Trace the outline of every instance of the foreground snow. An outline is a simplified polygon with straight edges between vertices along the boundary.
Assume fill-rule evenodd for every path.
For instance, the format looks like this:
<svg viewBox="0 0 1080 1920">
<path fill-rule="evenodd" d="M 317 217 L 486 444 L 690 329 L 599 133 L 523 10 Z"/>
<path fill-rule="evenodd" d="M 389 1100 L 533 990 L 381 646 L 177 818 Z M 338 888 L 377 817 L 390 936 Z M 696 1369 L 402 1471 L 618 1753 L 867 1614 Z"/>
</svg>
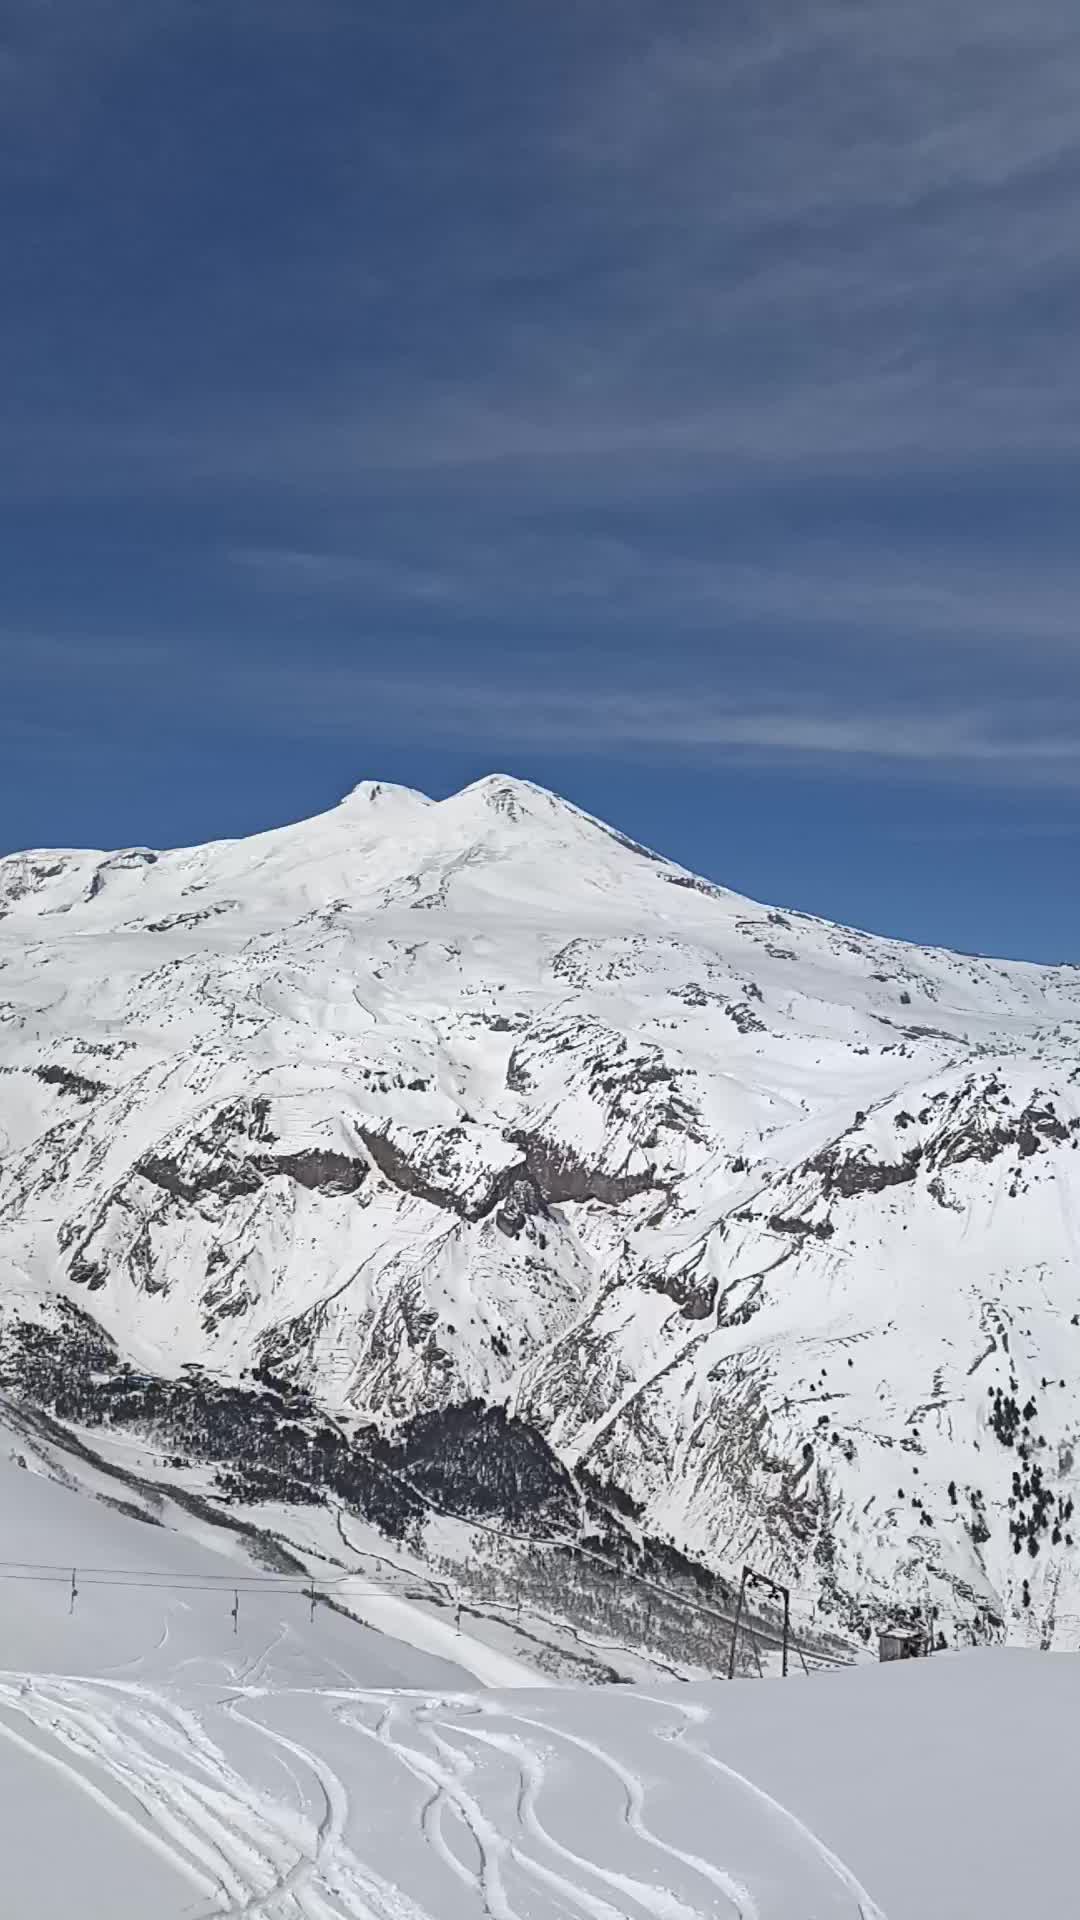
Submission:
<svg viewBox="0 0 1080 1920">
<path fill-rule="evenodd" d="M 993 1651 L 794 1680 L 638 1687 L 478 1689 L 465 1670 L 471 1650 L 448 1632 L 466 1659 L 459 1666 L 308 1601 L 286 1577 L 124 1512 L 62 1482 L 63 1457 L 8 1433 L 0 1462 L 5 1555 L 0 1571 L 0 1805 L 3 1809 L 3 1912 L 43 1920 L 178 1920 L 245 1914 L 276 1920 L 834 1920 L 1007 1920 L 1071 1912 L 1073 1757 L 1080 1706 L 1080 1661 L 1075 1656 Z M 78 1562 L 75 1599 L 58 1565 L 62 1556 Z"/>
<path fill-rule="evenodd" d="M 777 1685 L 746 1681 L 639 1693 L 623 1689 L 435 1695 L 267 1682 L 266 1669 L 224 1662 L 215 1679 L 126 1673 L 95 1679 L 0 1677 L 0 1790 L 13 1821 L 4 1856 L 10 1910 L 52 1920 L 136 1920 L 244 1912 L 316 1920 L 551 1920 L 573 1913 L 609 1920 L 640 1915 L 669 1920 L 996 1920 L 1069 1912 L 1074 1870 L 1069 1769 L 1080 1691 L 1072 1657 L 987 1652 Z"/>
</svg>

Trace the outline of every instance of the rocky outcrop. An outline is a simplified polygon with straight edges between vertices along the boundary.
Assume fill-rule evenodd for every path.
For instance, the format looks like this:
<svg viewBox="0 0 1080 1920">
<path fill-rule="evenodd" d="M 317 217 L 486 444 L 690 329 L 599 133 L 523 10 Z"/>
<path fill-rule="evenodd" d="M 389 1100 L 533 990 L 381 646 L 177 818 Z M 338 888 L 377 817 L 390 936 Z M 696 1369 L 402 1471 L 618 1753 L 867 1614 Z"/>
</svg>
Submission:
<svg viewBox="0 0 1080 1920">
<path fill-rule="evenodd" d="M 64 1066 L 54 1063 L 34 1068 L 36 1078 L 44 1084 L 55 1087 L 58 1091 L 86 1104 L 95 1100 L 108 1090 L 102 1082 L 92 1079 Z"/>
<path fill-rule="evenodd" d="M 463 1191 L 454 1149 L 459 1136 L 458 1130 L 449 1129 L 443 1146 L 421 1161 L 390 1134 L 361 1126 L 359 1135 L 379 1173 L 397 1190 L 468 1221 L 477 1221 L 490 1213 L 500 1194 L 499 1174 L 495 1174 L 489 1183 L 470 1193 Z"/>
<path fill-rule="evenodd" d="M 569 1148 L 522 1130 L 511 1130 L 505 1137 L 521 1156 L 514 1164 L 491 1169 L 486 1179 L 464 1191 L 455 1151 L 460 1135 L 451 1129 L 443 1145 L 418 1156 L 391 1134 L 362 1128 L 359 1133 L 378 1171 L 398 1190 L 451 1213 L 468 1222 L 477 1222 L 495 1211 L 498 1224 L 511 1235 L 519 1231 L 525 1220 L 555 1205 L 594 1202 L 614 1208 L 658 1185 L 652 1166 L 637 1172 L 610 1171 L 586 1165 Z"/>
<path fill-rule="evenodd" d="M 228 1201 L 256 1193 L 268 1179 L 287 1178 L 309 1190 L 333 1194 L 357 1193 L 369 1171 L 366 1161 L 326 1149 L 310 1149 L 296 1152 L 231 1158 L 218 1164 L 189 1164 L 177 1157 L 158 1154 L 145 1155 L 134 1165 L 133 1172 L 183 1204 L 193 1204 L 209 1196 Z"/>
<path fill-rule="evenodd" d="M 495 1223 L 507 1237 L 516 1238 L 530 1220 L 547 1212 L 544 1200 L 534 1180 L 526 1170 L 515 1168 L 503 1176 L 501 1197 L 495 1209 Z"/>
<path fill-rule="evenodd" d="M 337 1195 L 353 1194 L 359 1191 L 369 1171 L 364 1159 L 325 1149 L 314 1148 L 292 1153 L 279 1152 L 272 1156 L 261 1157 L 256 1164 L 266 1178 L 286 1177 L 308 1190 Z"/>
<path fill-rule="evenodd" d="M 679 1307 L 683 1318 L 689 1321 L 705 1321 L 716 1309 L 719 1288 L 716 1278 L 689 1271 L 669 1273 L 652 1273 L 644 1276 L 645 1284 L 668 1297 Z"/>
<path fill-rule="evenodd" d="M 655 1167 L 650 1166 L 636 1172 L 607 1170 L 586 1164 L 567 1146 L 548 1140 L 535 1133 L 514 1130 L 508 1137 L 523 1153 L 525 1170 L 546 1204 L 553 1205 L 591 1201 L 610 1207 L 620 1206 L 637 1195 L 656 1189 L 658 1185 Z"/>
<path fill-rule="evenodd" d="M 830 1220 L 814 1221 L 806 1217 L 774 1213 L 769 1217 L 768 1226 L 773 1233 L 789 1235 L 799 1239 L 809 1238 L 823 1240 L 832 1238 L 835 1231 L 834 1225 Z"/>
<path fill-rule="evenodd" d="M 923 1149 L 917 1146 L 906 1152 L 898 1162 L 885 1162 L 874 1159 L 867 1147 L 852 1154 L 845 1153 L 840 1143 L 823 1151 L 808 1163 L 809 1170 L 820 1176 L 824 1196 L 850 1199 L 861 1194 L 879 1194 L 888 1188 L 908 1183 L 916 1179 L 923 1157 Z"/>
<path fill-rule="evenodd" d="M 263 1176 L 254 1162 L 238 1158 L 216 1164 L 186 1164 L 177 1157 L 163 1154 L 146 1154 L 132 1168 L 134 1175 L 150 1183 L 175 1200 L 187 1205 L 193 1204 L 211 1195 L 230 1201 L 257 1192 L 263 1183 Z"/>
</svg>

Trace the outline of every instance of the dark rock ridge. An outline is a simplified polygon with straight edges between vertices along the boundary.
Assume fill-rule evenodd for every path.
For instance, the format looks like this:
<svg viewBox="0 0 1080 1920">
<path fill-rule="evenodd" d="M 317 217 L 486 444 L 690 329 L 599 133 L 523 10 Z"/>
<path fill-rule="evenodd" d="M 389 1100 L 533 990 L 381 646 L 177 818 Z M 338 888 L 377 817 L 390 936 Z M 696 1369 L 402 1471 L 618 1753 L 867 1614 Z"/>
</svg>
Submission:
<svg viewBox="0 0 1080 1920">
<path fill-rule="evenodd" d="M 284 1175 L 305 1188 L 330 1194 L 351 1194 L 358 1191 L 369 1172 L 363 1160 L 326 1149 L 309 1149 L 290 1154 L 282 1153 L 261 1159 L 258 1163 L 261 1171 L 268 1177 Z"/>
<path fill-rule="evenodd" d="M 923 1157 L 923 1149 L 917 1146 L 906 1152 L 898 1163 L 882 1162 L 872 1159 L 865 1148 L 850 1156 L 845 1156 L 840 1145 L 836 1144 L 820 1153 L 808 1163 L 809 1169 L 821 1176 L 824 1197 L 851 1198 L 862 1193 L 878 1194 L 889 1187 L 906 1183 L 915 1179 Z"/>
<path fill-rule="evenodd" d="M 914 1181 L 922 1168 L 933 1175 L 974 1160 L 986 1164 L 1015 1148 L 1020 1159 L 1032 1158 L 1047 1142 L 1064 1143 L 1077 1131 L 1077 1122 L 1063 1123 L 1049 1100 L 1036 1095 L 1017 1116 L 1008 1111 L 1008 1096 L 994 1079 L 978 1093 L 970 1081 L 942 1105 L 941 1095 L 918 1113 L 918 1123 L 927 1128 L 939 1123 L 929 1139 L 906 1150 L 897 1161 L 878 1160 L 867 1145 L 851 1149 L 850 1134 L 819 1152 L 805 1168 L 821 1178 L 823 1197 L 849 1199 Z M 915 1124 L 915 1116 L 903 1109 L 894 1115 L 893 1125 L 905 1131 Z"/>
<path fill-rule="evenodd" d="M 988 1163 L 1015 1146 L 1021 1158 L 1030 1158 L 1047 1142 L 1063 1142 L 1077 1127 L 1077 1122 L 1062 1123 L 1051 1102 L 1036 1093 L 1019 1115 L 1010 1110 L 1009 1096 L 998 1080 L 992 1079 L 980 1090 L 970 1081 L 947 1102 L 945 1123 L 926 1149 L 926 1166 L 936 1171 L 972 1160 Z M 925 1112 L 918 1117 L 925 1122 Z"/>
<path fill-rule="evenodd" d="M 727 897 L 723 888 L 696 876 L 686 874 L 665 872 L 660 877 L 669 885 L 697 892 L 708 897 L 723 899 Z"/>
<path fill-rule="evenodd" d="M 507 1137 L 524 1152 L 524 1169 L 547 1204 L 595 1201 L 607 1206 L 618 1206 L 636 1195 L 658 1187 L 655 1167 L 651 1166 L 638 1173 L 610 1172 L 584 1164 L 567 1146 L 545 1140 L 540 1134 L 514 1131 Z"/>
<path fill-rule="evenodd" d="M 50 1085 L 85 1104 L 91 1102 L 109 1090 L 103 1083 L 89 1078 L 59 1064 L 47 1064 L 34 1069 L 35 1077 L 44 1084 Z"/>
<path fill-rule="evenodd" d="M 135 1163 L 132 1172 L 176 1200 L 190 1205 L 210 1195 L 231 1199 L 257 1192 L 263 1183 L 255 1162 L 238 1157 L 210 1164 L 184 1166 L 178 1158 L 162 1154 L 147 1154 Z"/>
<path fill-rule="evenodd" d="M 330 1194 L 350 1194 L 358 1191 L 368 1173 L 366 1161 L 329 1150 L 311 1149 L 293 1153 L 236 1157 L 219 1163 L 185 1170 L 179 1159 L 163 1155 L 146 1155 L 136 1163 L 133 1171 L 177 1200 L 190 1204 L 210 1194 L 229 1199 L 257 1192 L 267 1178 L 286 1177 L 306 1188 Z"/>
<path fill-rule="evenodd" d="M 713 1311 L 717 1302 L 718 1282 L 713 1278 L 688 1271 L 674 1274 L 661 1273 L 645 1275 L 645 1282 L 669 1298 L 680 1308 L 683 1318 L 692 1321 L 705 1320 Z"/>
<path fill-rule="evenodd" d="M 394 1187 L 473 1223 L 498 1210 L 498 1223 L 511 1233 L 518 1231 L 525 1219 L 554 1205 L 592 1201 L 613 1207 L 658 1185 L 654 1166 L 637 1173 L 613 1172 L 585 1165 L 568 1147 L 544 1140 L 541 1136 L 523 1131 L 510 1131 L 506 1139 L 521 1151 L 522 1160 L 498 1170 L 479 1192 L 468 1196 L 452 1183 L 456 1175 L 453 1152 L 456 1129 L 447 1134 L 444 1152 L 429 1156 L 422 1167 L 387 1135 L 362 1127 L 358 1133 L 378 1170 Z"/>
<path fill-rule="evenodd" d="M 525 1227 L 530 1218 L 546 1213 L 545 1204 L 533 1179 L 523 1169 L 513 1168 L 504 1180 L 501 1202 L 496 1208 L 495 1219 L 497 1225 L 509 1238 L 516 1238 Z"/>
<path fill-rule="evenodd" d="M 830 1220 L 816 1222 L 802 1216 L 774 1214 L 769 1217 L 768 1225 L 773 1232 L 785 1234 L 800 1238 L 812 1237 L 821 1240 L 830 1239 L 836 1230 Z"/>
<path fill-rule="evenodd" d="M 449 1129 L 441 1148 L 430 1156 L 422 1168 L 387 1135 L 370 1128 L 360 1127 L 359 1136 L 380 1174 L 395 1188 L 468 1221 L 478 1221 L 491 1211 L 498 1197 L 499 1176 L 477 1196 L 465 1196 L 454 1182 L 458 1176 L 453 1153 L 454 1144 L 461 1136 L 461 1129 Z"/>
<path fill-rule="evenodd" d="M 136 870 L 140 867 L 156 865 L 159 857 L 157 852 L 139 848 L 112 855 L 101 862 L 95 870 L 85 895 L 86 902 L 94 900 L 105 888 L 109 875 Z"/>
</svg>

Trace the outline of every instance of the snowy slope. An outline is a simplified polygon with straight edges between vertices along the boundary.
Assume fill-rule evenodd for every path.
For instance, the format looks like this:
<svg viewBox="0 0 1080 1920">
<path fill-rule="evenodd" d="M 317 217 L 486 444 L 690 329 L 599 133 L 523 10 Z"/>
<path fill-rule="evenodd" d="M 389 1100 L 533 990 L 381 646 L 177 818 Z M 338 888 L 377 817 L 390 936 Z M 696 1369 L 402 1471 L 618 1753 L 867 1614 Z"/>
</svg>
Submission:
<svg viewBox="0 0 1080 1920">
<path fill-rule="evenodd" d="M 450 1666 L 302 1601 L 265 1571 L 120 1510 L 62 1483 L 64 1453 L 20 1430 L 17 1415 L 0 1448 L 0 1502 L 12 1555 L 0 1581 L 0 1622 L 8 1655 L 0 1679 L 0 1761 L 4 1911 L 49 1920 L 177 1920 L 241 1913 L 279 1920 L 789 1920 L 1014 1920 L 1017 1914 L 1068 1912 L 1075 1871 L 1069 1762 L 1080 1701 L 1080 1665 L 1074 1656 L 988 1651 L 767 1685 L 744 1682 L 644 1688 L 478 1689 Z M 14 1576 L 63 1540 L 81 1564 L 74 1607 L 63 1584 Z M 235 1632 L 228 1607 L 234 1580 L 240 1591 Z"/>
<path fill-rule="evenodd" d="M 255 1544 L 199 1524 L 167 1501 L 151 1501 L 100 1473 L 6 1409 L 0 1417 L 0 1508 L 4 1521 L 0 1585 L 6 1665 L 40 1673 L 59 1663 L 66 1673 L 95 1677 L 132 1671 L 169 1674 L 181 1668 L 208 1683 L 257 1663 L 266 1683 L 351 1684 L 389 1686 L 468 1684 L 471 1676 L 451 1655 L 449 1633 L 443 1657 L 376 1631 L 347 1615 L 351 1588 L 340 1589 L 335 1607 L 310 1606 L 303 1572 L 267 1564 Z M 402 1610 L 403 1631 L 418 1625 Z"/>
<path fill-rule="evenodd" d="M 768 908 L 694 878 L 537 787 L 495 776 L 443 801 L 366 783 L 327 816 L 249 839 L 166 853 L 35 852 L 0 861 L 0 1228 L 8 1341 L 74 1303 L 143 1375 L 241 1381 L 259 1368 L 304 1390 L 342 1426 L 394 1432 L 418 1414 L 470 1398 L 511 1409 L 548 1436 L 564 1463 L 630 1497 L 640 1526 L 725 1573 L 747 1558 L 795 1586 L 801 1617 L 858 1640 L 896 1607 L 935 1606 L 948 1635 L 1076 1644 L 1080 1564 L 1071 1529 L 1080 1415 L 1080 1286 L 1077 1279 L 1080 971 L 983 960 L 910 946 Z"/>
</svg>

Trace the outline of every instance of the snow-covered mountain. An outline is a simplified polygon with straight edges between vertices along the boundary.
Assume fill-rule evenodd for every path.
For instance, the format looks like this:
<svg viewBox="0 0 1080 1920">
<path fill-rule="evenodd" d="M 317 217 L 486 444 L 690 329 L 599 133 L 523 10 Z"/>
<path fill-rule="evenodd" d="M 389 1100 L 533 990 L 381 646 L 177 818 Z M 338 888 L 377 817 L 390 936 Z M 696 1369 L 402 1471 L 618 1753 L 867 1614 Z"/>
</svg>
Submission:
<svg viewBox="0 0 1080 1920">
<path fill-rule="evenodd" d="M 256 1376 L 301 1390 L 346 1433 L 374 1427 L 388 1442 L 418 1416 L 467 1400 L 506 1409 L 546 1437 L 577 1485 L 609 1490 L 633 1526 L 730 1575 L 745 1559 L 796 1587 L 803 1617 L 853 1637 L 899 1607 L 935 1606 L 946 1633 L 1072 1640 L 1080 1610 L 1080 1513 L 1073 1519 L 1080 1427 L 1080 972 L 922 949 L 755 904 L 658 857 L 543 789 L 492 776 L 443 801 L 366 782 L 327 816 L 250 838 L 174 852 L 33 852 L 0 860 L 0 1234 L 7 1375 L 27 1391 L 26 1351 L 41 1355 L 65 1328 L 100 1329 L 133 1377 L 240 1384 Z"/>
</svg>

